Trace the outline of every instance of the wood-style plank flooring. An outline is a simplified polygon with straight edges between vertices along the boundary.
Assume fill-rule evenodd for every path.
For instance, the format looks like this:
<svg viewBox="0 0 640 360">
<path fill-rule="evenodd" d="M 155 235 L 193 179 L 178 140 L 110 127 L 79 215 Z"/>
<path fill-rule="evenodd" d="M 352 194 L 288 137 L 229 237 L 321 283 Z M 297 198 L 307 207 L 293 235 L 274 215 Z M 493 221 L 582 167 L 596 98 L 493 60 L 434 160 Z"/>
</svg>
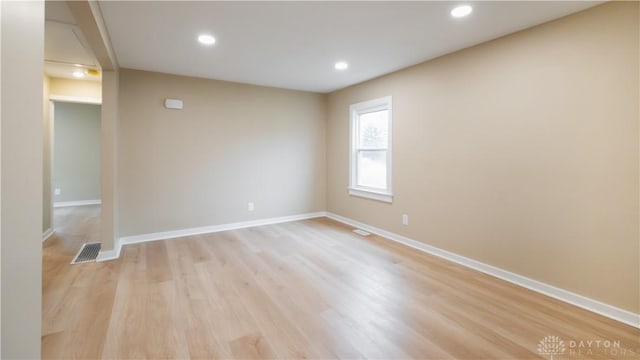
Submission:
<svg viewBox="0 0 640 360">
<path fill-rule="evenodd" d="M 99 206 L 56 209 L 56 235 L 45 243 L 43 265 L 43 315 L 42 346 L 43 358 L 90 359 L 236 358 L 241 359 L 267 358 L 484 359 L 514 359 L 549 358 L 538 353 L 539 342 L 547 335 L 559 336 L 565 343 L 565 353 L 554 355 L 553 359 L 580 359 L 587 358 L 636 359 L 640 357 L 640 330 L 622 324 L 494 278 L 375 236 L 363 237 L 351 232 L 351 228 L 324 218 L 125 246 L 120 259 L 111 262 L 68 265 L 82 243 L 95 241 L 97 235 Z M 610 346 L 589 347 L 571 346 L 571 341 L 610 340 Z"/>
</svg>

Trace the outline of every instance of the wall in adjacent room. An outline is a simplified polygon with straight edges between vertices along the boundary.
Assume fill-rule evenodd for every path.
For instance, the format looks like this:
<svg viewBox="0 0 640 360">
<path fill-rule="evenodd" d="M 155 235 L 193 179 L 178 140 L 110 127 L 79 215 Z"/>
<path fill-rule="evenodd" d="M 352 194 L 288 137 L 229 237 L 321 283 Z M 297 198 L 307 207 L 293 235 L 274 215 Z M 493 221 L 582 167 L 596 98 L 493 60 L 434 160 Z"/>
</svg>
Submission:
<svg viewBox="0 0 640 360">
<path fill-rule="evenodd" d="M 51 144 L 53 125 L 51 124 L 50 103 L 50 98 L 65 99 L 73 98 L 93 101 L 100 101 L 102 93 L 101 84 L 99 81 L 81 80 L 51 77 L 44 75 L 43 116 L 43 145 L 43 216 L 42 227 L 44 232 L 52 228 L 53 224 L 52 203 L 53 198 L 52 187 L 52 151 Z"/>
<path fill-rule="evenodd" d="M 55 96 L 74 97 L 101 99 L 102 94 L 102 86 L 99 81 L 83 80 L 78 80 L 62 78 L 50 78 L 50 94 Z"/>
<path fill-rule="evenodd" d="M 53 143 L 53 157 L 52 178 L 53 188 L 61 190 L 59 195 L 54 194 L 54 203 L 65 202 L 90 201 L 101 199 L 100 191 L 101 179 L 100 162 L 101 154 L 100 150 L 101 134 L 101 106 L 96 104 L 87 104 L 56 102 L 54 109 L 55 117 Z"/>
<path fill-rule="evenodd" d="M 119 142 L 118 187 L 120 236 L 126 236 L 301 214 L 325 210 L 326 162 L 325 157 L 326 95 L 123 69 L 119 79 Z M 184 100 L 183 110 L 171 110 L 164 107 L 165 97 Z M 255 203 L 255 211 L 248 212 L 248 202 Z"/>
<path fill-rule="evenodd" d="M 42 228 L 43 234 L 52 228 L 53 225 L 52 216 L 51 165 L 51 153 L 50 148 L 51 144 L 50 139 L 51 130 L 50 111 L 50 104 L 49 100 L 50 92 L 50 77 L 45 75 L 43 83 L 43 138 L 43 185 Z"/>
<path fill-rule="evenodd" d="M 640 314 L 639 241 L 639 29 L 638 2 L 612 2 L 329 94 L 328 103 L 327 153 L 328 161 L 328 211 L 341 215 L 543 282 Z M 393 204 L 348 196 L 349 138 L 349 105 L 389 95 L 393 96 Z M 409 226 L 401 225 L 401 214 L 409 214 Z"/>
</svg>

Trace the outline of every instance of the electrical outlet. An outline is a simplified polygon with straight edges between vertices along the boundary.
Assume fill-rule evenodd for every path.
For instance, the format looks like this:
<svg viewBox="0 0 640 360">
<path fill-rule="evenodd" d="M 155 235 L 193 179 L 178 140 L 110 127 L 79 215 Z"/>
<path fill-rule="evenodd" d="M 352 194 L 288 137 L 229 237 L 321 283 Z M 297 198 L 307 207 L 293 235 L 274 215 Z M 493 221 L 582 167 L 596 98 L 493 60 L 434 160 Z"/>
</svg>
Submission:
<svg viewBox="0 0 640 360">
<path fill-rule="evenodd" d="M 402 217 L 402 224 L 404 225 L 408 225 L 409 223 L 409 218 L 407 214 L 403 214 Z"/>
<path fill-rule="evenodd" d="M 56 196 L 61 195 L 61 189 L 59 188 L 55 188 L 54 193 Z"/>
<path fill-rule="evenodd" d="M 248 205 L 248 211 L 254 211 L 254 204 L 253 202 L 249 202 Z"/>
</svg>

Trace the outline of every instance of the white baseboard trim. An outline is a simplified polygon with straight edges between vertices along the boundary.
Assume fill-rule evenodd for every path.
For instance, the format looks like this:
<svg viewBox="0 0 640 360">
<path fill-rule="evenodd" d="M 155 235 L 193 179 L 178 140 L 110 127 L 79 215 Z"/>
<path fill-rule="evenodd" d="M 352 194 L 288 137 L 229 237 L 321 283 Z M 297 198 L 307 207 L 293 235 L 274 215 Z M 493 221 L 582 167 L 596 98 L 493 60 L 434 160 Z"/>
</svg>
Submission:
<svg viewBox="0 0 640 360">
<path fill-rule="evenodd" d="M 120 256 L 121 247 L 125 245 L 132 244 L 183 237 L 246 228 L 267 225 L 296 221 L 326 216 L 326 212 L 314 212 L 281 217 L 262 219 L 240 222 L 201 227 L 192 228 L 162 232 L 152 233 L 123 237 L 119 238 L 114 249 L 106 251 L 101 251 L 97 257 L 97 261 L 104 261 L 116 259 Z"/>
<path fill-rule="evenodd" d="M 100 262 L 119 259 L 120 255 L 121 249 L 122 246 L 118 238 L 115 240 L 114 249 L 112 250 L 106 250 L 106 251 L 101 249 L 97 257 L 96 258 L 96 262 Z"/>
<path fill-rule="evenodd" d="M 388 239 L 456 263 L 537 292 L 607 317 L 640 329 L 640 315 L 566 290 L 501 269 L 430 245 L 387 231 L 333 213 L 327 212 L 327 217 L 342 223 L 359 228 Z"/>
<path fill-rule="evenodd" d="M 44 242 L 50 238 L 55 232 L 53 228 L 50 228 L 43 232 L 42 238 L 42 242 Z"/>
<path fill-rule="evenodd" d="M 88 200 L 76 201 L 60 202 L 56 202 L 52 205 L 56 208 L 61 207 L 77 206 L 94 205 L 98 205 L 102 204 L 100 199 L 95 199 L 97 200 Z"/>
</svg>

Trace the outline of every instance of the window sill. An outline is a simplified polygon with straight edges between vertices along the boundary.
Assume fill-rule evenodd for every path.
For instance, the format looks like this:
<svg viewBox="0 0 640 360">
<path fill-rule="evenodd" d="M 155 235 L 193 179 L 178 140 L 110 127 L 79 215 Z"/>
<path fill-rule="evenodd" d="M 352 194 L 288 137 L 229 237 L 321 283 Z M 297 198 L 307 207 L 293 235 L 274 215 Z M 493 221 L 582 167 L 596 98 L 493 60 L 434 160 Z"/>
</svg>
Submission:
<svg viewBox="0 0 640 360">
<path fill-rule="evenodd" d="M 393 199 L 393 195 L 385 193 L 376 192 L 359 189 L 349 188 L 349 195 L 354 196 L 361 197 L 388 203 L 392 203 Z"/>
</svg>

